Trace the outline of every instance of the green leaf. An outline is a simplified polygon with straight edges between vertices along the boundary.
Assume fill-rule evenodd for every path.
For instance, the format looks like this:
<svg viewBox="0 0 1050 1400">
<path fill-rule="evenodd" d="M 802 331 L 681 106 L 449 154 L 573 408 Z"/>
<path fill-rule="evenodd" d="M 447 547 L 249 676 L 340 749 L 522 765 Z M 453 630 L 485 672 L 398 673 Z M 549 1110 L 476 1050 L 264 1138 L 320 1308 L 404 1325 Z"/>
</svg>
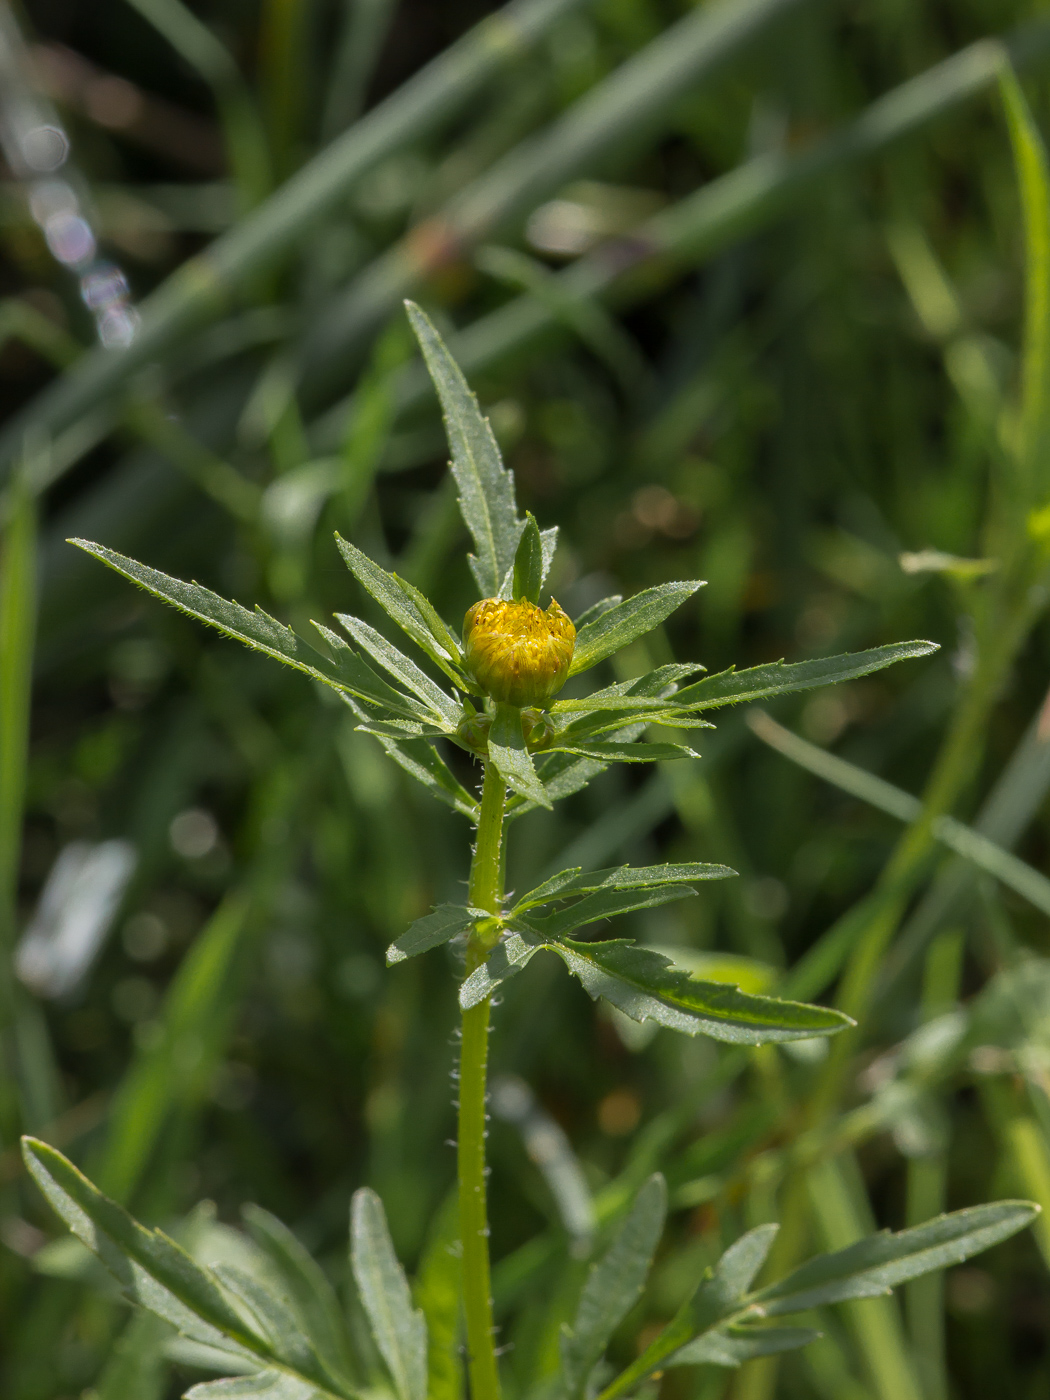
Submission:
<svg viewBox="0 0 1050 1400">
<path fill-rule="evenodd" d="M 477 821 L 478 803 L 459 782 L 431 743 L 425 739 L 401 739 L 373 731 L 387 754 L 406 772 L 430 791 L 432 795 L 473 822 Z"/>
<path fill-rule="evenodd" d="M 618 603 L 578 630 L 570 676 L 582 672 L 655 628 L 702 586 L 702 581 L 675 581 L 644 590 L 626 601 Z"/>
<path fill-rule="evenodd" d="M 593 998 L 603 996 L 635 1021 L 651 1020 L 690 1035 L 703 1034 L 725 1042 L 755 1045 L 772 1041 L 788 1041 L 835 1033 L 854 1023 L 840 1013 L 823 1007 L 746 994 L 728 985 L 697 981 L 676 970 L 668 958 L 625 940 L 582 944 L 564 938 L 548 946 L 559 955 Z"/>
<path fill-rule="evenodd" d="M 253 1374 L 200 1383 L 191 1387 L 184 1395 L 184 1400 L 314 1400 L 319 1394 L 318 1390 L 307 1382 L 281 1371 L 265 1370 Z"/>
<path fill-rule="evenodd" d="M 187 1252 L 160 1231 L 145 1229 L 119 1205 L 105 1196 L 57 1150 L 33 1138 L 22 1138 L 22 1153 L 27 1168 L 53 1209 L 81 1241 L 98 1256 L 116 1278 L 126 1296 L 168 1322 L 192 1340 L 245 1357 L 275 1359 L 270 1346 L 251 1331 L 223 1295 L 212 1272 L 196 1264 Z"/>
<path fill-rule="evenodd" d="M 402 935 L 389 946 L 386 955 L 389 966 L 442 945 L 469 928 L 480 919 L 491 918 L 486 912 L 448 903 L 439 906 L 429 914 L 414 921 Z"/>
<path fill-rule="evenodd" d="M 275 1216 L 257 1205 L 249 1203 L 242 1207 L 241 1215 L 251 1235 L 273 1264 L 301 1324 L 315 1351 L 335 1379 L 348 1389 L 350 1360 L 347 1334 L 339 1301 L 323 1270 L 293 1232 Z"/>
<path fill-rule="evenodd" d="M 565 1390 L 571 1396 L 578 1395 L 604 1352 L 616 1328 L 640 1296 L 662 1231 L 666 1214 L 666 1187 L 662 1175 L 654 1174 L 640 1189 L 631 1210 L 606 1253 L 592 1266 L 582 1292 L 572 1328 L 563 1332 L 560 1346 Z"/>
<path fill-rule="evenodd" d="M 819 1338 L 822 1333 L 808 1328 L 780 1327 L 731 1326 L 711 1329 L 687 1344 L 661 1363 L 664 1369 L 686 1365 L 704 1364 L 735 1368 L 747 1361 L 760 1357 L 800 1348 Z"/>
<path fill-rule="evenodd" d="M 482 597 L 497 598 L 508 571 L 512 570 L 522 527 L 516 512 L 513 477 L 504 467 L 489 421 L 481 415 L 476 398 L 428 317 L 414 304 L 406 301 L 406 309 L 440 401 L 452 458 L 450 467 L 458 487 L 460 511 L 474 541 L 477 554 L 470 557 L 470 565 Z"/>
<path fill-rule="evenodd" d="M 462 1272 L 457 1191 L 454 1185 L 434 1218 L 420 1261 L 414 1289 L 415 1298 L 425 1317 L 428 1340 L 428 1371 L 427 1400 L 461 1400 L 463 1393 L 463 1365 L 458 1346 Z"/>
<path fill-rule="evenodd" d="M 352 544 L 340 537 L 337 532 L 335 537 L 338 549 L 352 574 L 372 597 L 405 632 L 458 686 L 462 687 L 466 679 L 461 669 L 462 651 L 458 640 L 428 600 L 419 590 L 395 573 L 385 570 Z"/>
<path fill-rule="evenodd" d="M 462 717 L 461 707 L 412 661 L 366 623 L 350 615 L 336 613 L 336 618 L 357 644 L 407 689 L 427 705 L 447 728 L 448 732 L 454 732 Z"/>
<path fill-rule="evenodd" d="M 768 1257 L 779 1229 L 776 1223 L 767 1223 L 751 1230 L 734 1242 L 723 1254 L 715 1267 L 714 1274 L 721 1296 L 729 1302 L 735 1302 L 746 1293 Z"/>
<path fill-rule="evenodd" d="M 670 883 L 636 887 L 602 889 L 579 900 L 566 908 L 546 916 L 531 915 L 518 921 L 550 942 L 574 930 L 593 922 L 695 896 L 696 892 L 690 885 Z"/>
<path fill-rule="evenodd" d="M 561 751 L 584 757 L 594 758 L 604 762 L 630 762 L 635 763 L 672 761 L 677 759 L 698 757 L 696 751 L 684 745 L 669 743 L 619 743 L 597 740 L 590 743 L 554 743 L 552 751 Z"/>
<path fill-rule="evenodd" d="M 368 1188 L 362 1188 L 353 1193 L 351 1214 L 351 1261 L 354 1278 L 378 1348 L 392 1378 L 399 1400 L 426 1400 L 427 1370 L 427 1337 L 423 1313 L 414 1309 L 406 1278 L 394 1252 L 382 1203 L 377 1194 Z"/>
<path fill-rule="evenodd" d="M 614 594 L 600 600 L 589 607 L 574 620 L 574 624 L 578 632 L 587 625 L 595 621 L 605 613 L 622 602 L 622 595 Z"/>
<path fill-rule="evenodd" d="M 462 1009 L 466 1010 L 491 996 L 501 984 L 523 969 L 535 954 L 548 946 L 541 937 L 526 930 L 510 932 L 501 939 L 485 962 L 466 978 L 460 987 L 459 1000 Z"/>
<path fill-rule="evenodd" d="M 525 525 L 516 552 L 513 569 L 512 586 L 508 595 L 515 600 L 524 598 L 538 606 L 544 574 L 543 546 L 537 522 L 531 512 L 527 512 Z"/>
<path fill-rule="evenodd" d="M 780 661 L 738 672 L 733 669 L 708 677 L 678 692 L 675 697 L 677 703 L 701 709 L 754 700 L 788 692 L 802 690 L 853 679 L 878 671 L 901 660 L 927 656 L 939 649 L 938 644 L 926 640 L 887 645 L 861 652 L 791 664 Z"/>
<path fill-rule="evenodd" d="M 488 737 L 488 755 L 509 787 L 535 804 L 551 809 L 552 801 L 537 775 L 523 736 L 520 709 L 500 702 L 496 707 L 496 715 Z"/>
<path fill-rule="evenodd" d="M 348 693 L 356 699 L 385 712 L 371 718 L 383 719 L 393 717 L 406 718 L 427 724 L 433 720 L 432 712 L 413 696 L 392 687 L 375 672 L 349 645 L 340 635 L 315 620 L 311 623 L 333 653 L 338 676 L 335 685 L 344 699 Z M 345 678 L 352 679 L 353 683 L 343 683 Z"/>
<path fill-rule="evenodd" d="M 874 1297 L 888 1293 L 897 1284 L 964 1261 L 1029 1226 L 1039 1213 L 1039 1207 L 1031 1202 L 1006 1200 L 949 1213 L 899 1233 L 879 1232 L 837 1252 L 810 1260 L 785 1278 L 751 1296 L 747 1302 L 761 1315 L 772 1317 L 851 1299 Z"/>
<path fill-rule="evenodd" d="M 214 1265 L 211 1271 L 226 1291 L 234 1296 L 249 1312 L 276 1357 L 298 1373 L 308 1375 L 316 1373 L 319 1363 L 310 1343 L 289 1304 L 246 1272 L 231 1263 L 220 1262 Z"/>
</svg>

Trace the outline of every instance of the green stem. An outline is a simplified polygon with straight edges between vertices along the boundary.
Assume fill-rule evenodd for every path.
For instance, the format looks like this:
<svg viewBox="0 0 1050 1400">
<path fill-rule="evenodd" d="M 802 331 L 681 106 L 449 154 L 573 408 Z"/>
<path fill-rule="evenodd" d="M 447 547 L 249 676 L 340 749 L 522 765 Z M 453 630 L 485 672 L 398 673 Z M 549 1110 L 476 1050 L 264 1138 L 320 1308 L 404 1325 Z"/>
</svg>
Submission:
<svg viewBox="0 0 1050 1400">
<path fill-rule="evenodd" d="M 490 1003 L 488 999 L 462 1013 L 459 1093 L 458 1166 L 463 1295 L 472 1400 L 498 1400 L 499 1383 L 494 1341 L 489 1259 L 485 1152 L 486 1084 Z M 494 765 L 487 763 L 469 886 L 470 905 L 497 914 L 501 896 L 501 847 L 506 787 Z M 467 975 L 486 959 L 492 944 L 475 933 L 468 944 Z"/>
</svg>

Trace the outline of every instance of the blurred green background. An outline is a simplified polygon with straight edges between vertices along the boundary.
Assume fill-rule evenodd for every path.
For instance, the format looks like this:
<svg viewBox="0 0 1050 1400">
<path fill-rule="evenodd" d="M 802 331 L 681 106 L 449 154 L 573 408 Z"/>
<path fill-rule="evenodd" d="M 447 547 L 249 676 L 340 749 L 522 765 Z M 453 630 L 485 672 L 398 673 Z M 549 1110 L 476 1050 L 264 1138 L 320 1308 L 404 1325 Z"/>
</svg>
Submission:
<svg viewBox="0 0 1050 1400">
<path fill-rule="evenodd" d="M 410 1269 L 451 1184 L 456 959 L 441 952 L 386 972 L 383 948 L 433 903 L 462 896 L 470 829 L 402 775 L 329 695 L 144 598 L 63 542 L 81 534 L 293 622 L 369 608 L 332 545 L 334 528 L 424 589 L 453 623 L 474 599 L 437 416 L 399 306 L 411 294 L 436 317 L 492 420 L 525 507 L 563 532 L 551 588 L 572 614 L 605 594 L 698 575 L 709 584 L 624 675 L 673 656 L 718 669 L 930 637 L 938 655 L 776 707 L 776 719 L 811 744 L 917 795 L 978 657 L 974 621 L 998 548 L 985 537 L 1019 383 L 1025 291 L 1022 208 L 989 36 L 1008 36 L 1037 121 L 1045 117 L 1050 41 L 1026 0 L 535 1 L 510 7 L 432 0 L 38 0 L 0 13 L 0 99 L 8 150 L 0 197 L 0 480 L 6 485 L 0 654 L 0 888 L 6 1066 L 0 1111 L 0 1390 L 8 1398 L 176 1396 L 196 1376 L 160 1338 L 136 1334 L 21 1176 L 16 1134 L 29 1129 L 58 1144 L 146 1221 L 172 1224 L 203 1198 L 230 1224 L 246 1200 L 273 1210 L 340 1277 L 348 1193 L 364 1182 L 380 1191 Z M 805 1173 L 825 1208 L 795 1214 L 813 1248 L 1008 1193 L 1050 1201 L 1048 912 L 982 875 L 944 910 L 921 902 L 934 862 L 908 896 L 920 906 L 884 968 L 829 1139 L 799 1166 L 814 1065 L 770 1046 L 747 1057 L 619 1021 L 542 959 L 506 989 L 491 1045 L 502 1086 L 491 1129 L 493 1248 L 509 1385 L 524 1396 L 553 1366 L 592 1230 L 582 1180 L 606 1219 L 627 1186 L 660 1165 L 672 1186 L 673 1228 L 631 1334 L 668 1316 L 724 1241 L 782 1210 L 784 1178 Z M 770 989 L 874 885 L 901 823 L 773 750 L 728 710 L 692 765 L 608 772 L 581 795 L 514 828 L 510 888 L 561 864 L 725 860 L 741 873 L 683 906 L 632 917 L 635 937 L 699 954 L 707 973 Z M 776 1368 L 668 1373 L 666 1400 L 819 1396 L 834 1400 L 1042 1400 L 1050 1391 L 1050 1238 L 1024 1236 L 892 1303 L 848 1304 L 818 1344 Z M 1030 637 L 1005 666 L 954 812 L 968 822 L 1006 779 L 1010 820 L 991 833 L 1041 871 L 1050 837 L 1042 712 L 1050 646 L 1038 595 Z M 26 104 L 70 144 L 62 167 L 20 169 L 16 140 Z M 21 700 L 31 661 L 33 706 L 23 798 Z M 534 1137 L 554 1121 L 566 1136 L 542 1171 Z"/>
</svg>

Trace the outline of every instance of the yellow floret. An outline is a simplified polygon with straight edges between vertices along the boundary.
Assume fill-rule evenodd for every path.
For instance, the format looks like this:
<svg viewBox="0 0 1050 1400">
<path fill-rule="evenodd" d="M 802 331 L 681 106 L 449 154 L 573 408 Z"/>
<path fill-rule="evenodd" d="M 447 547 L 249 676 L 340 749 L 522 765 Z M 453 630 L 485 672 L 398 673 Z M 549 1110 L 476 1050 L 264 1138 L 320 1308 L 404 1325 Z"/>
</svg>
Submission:
<svg viewBox="0 0 1050 1400">
<path fill-rule="evenodd" d="M 509 602 L 486 598 L 472 606 L 466 614 L 463 632 L 466 664 L 479 684 L 493 699 L 518 706 L 545 706 L 566 682 L 573 655 L 576 633 L 572 622 L 553 598 L 546 611 L 524 599 Z"/>
</svg>

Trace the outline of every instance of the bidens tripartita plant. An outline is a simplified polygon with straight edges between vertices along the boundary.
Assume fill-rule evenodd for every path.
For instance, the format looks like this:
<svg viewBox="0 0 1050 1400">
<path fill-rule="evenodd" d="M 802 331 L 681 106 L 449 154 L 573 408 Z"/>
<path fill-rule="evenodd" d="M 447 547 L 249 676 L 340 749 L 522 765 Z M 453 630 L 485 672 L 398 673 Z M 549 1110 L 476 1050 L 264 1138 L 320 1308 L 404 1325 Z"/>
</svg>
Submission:
<svg viewBox="0 0 1050 1400">
<path fill-rule="evenodd" d="M 610 596 L 573 620 L 544 593 L 558 534 L 518 515 L 513 478 L 465 380 L 427 317 L 411 303 L 407 310 L 442 405 L 463 518 L 475 544 L 469 563 L 480 594 L 457 634 L 421 592 L 341 539 L 336 542 L 352 574 L 431 663 L 428 671 L 360 618 L 338 614 L 339 633 L 317 623 L 310 642 L 260 610 L 252 611 L 86 541 L 75 542 L 166 602 L 332 687 L 395 762 L 473 824 L 475 835 L 466 903 L 442 905 L 410 926 L 387 950 L 392 965 L 461 937 L 465 944 L 459 1082 L 457 1279 L 472 1398 L 494 1400 L 500 1389 L 490 1287 L 485 1142 L 487 1044 L 493 992 L 541 951 L 554 952 L 586 989 L 634 1019 L 749 1046 L 832 1035 L 852 1023 L 836 1010 L 761 996 L 690 977 L 661 954 L 627 940 L 573 936 L 621 914 L 693 896 L 698 882 L 732 876 L 726 866 L 695 863 L 559 872 L 511 901 L 503 891 L 504 848 L 514 819 L 579 791 L 612 763 L 689 759 L 696 751 L 684 743 L 648 741 L 648 727 L 687 731 L 711 727 L 705 714 L 721 706 L 859 677 L 935 648 L 921 640 L 791 666 L 779 663 L 707 677 L 697 663 L 668 664 L 639 677 L 559 699 L 566 684 L 658 626 L 701 586 L 700 581 L 668 582 L 626 599 Z M 884 1293 L 895 1284 L 968 1257 L 1026 1226 L 1038 1207 L 1009 1200 L 954 1213 L 894 1235 L 885 1232 L 809 1262 L 770 1286 L 752 1289 L 778 1227 L 764 1224 L 737 1239 L 670 1322 L 618 1377 L 602 1361 L 613 1332 L 639 1297 L 665 1221 L 666 1191 L 658 1174 L 645 1184 L 583 1286 L 574 1323 L 562 1337 L 559 1395 L 614 1397 L 631 1393 L 656 1371 L 679 1365 L 728 1365 L 806 1344 L 816 1332 L 769 1321 L 836 1302 Z M 25 1139 L 26 1164 L 57 1213 L 112 1271 L 128 1296 L 228 1363 L 239 1378 L 197 1384 L 187 1393 L 199 1400 L 261 1395 L 276 1400 L 358 1396 L 364 1384 L 341 1308 L 325 1276 L 280 1222 L 254 1207 L 246 1219 L 268 1263 L 258 1276 L 227 1263 L 205 1268 L 165 1234 L 142 1227 L 49 1145 Z M 359 1190 L 351 1211 L 351 1270 L 392 1392 L 401 1400 L 450 1400 L 461 1391 L 457 1322 L 426 1325 L 393 1251 L 381 1203 L 373 1191 Z M 460 783 L 439 749 L 449 742 L 469 752 L 481 767 L 480 796 Z"/>
</svg>

